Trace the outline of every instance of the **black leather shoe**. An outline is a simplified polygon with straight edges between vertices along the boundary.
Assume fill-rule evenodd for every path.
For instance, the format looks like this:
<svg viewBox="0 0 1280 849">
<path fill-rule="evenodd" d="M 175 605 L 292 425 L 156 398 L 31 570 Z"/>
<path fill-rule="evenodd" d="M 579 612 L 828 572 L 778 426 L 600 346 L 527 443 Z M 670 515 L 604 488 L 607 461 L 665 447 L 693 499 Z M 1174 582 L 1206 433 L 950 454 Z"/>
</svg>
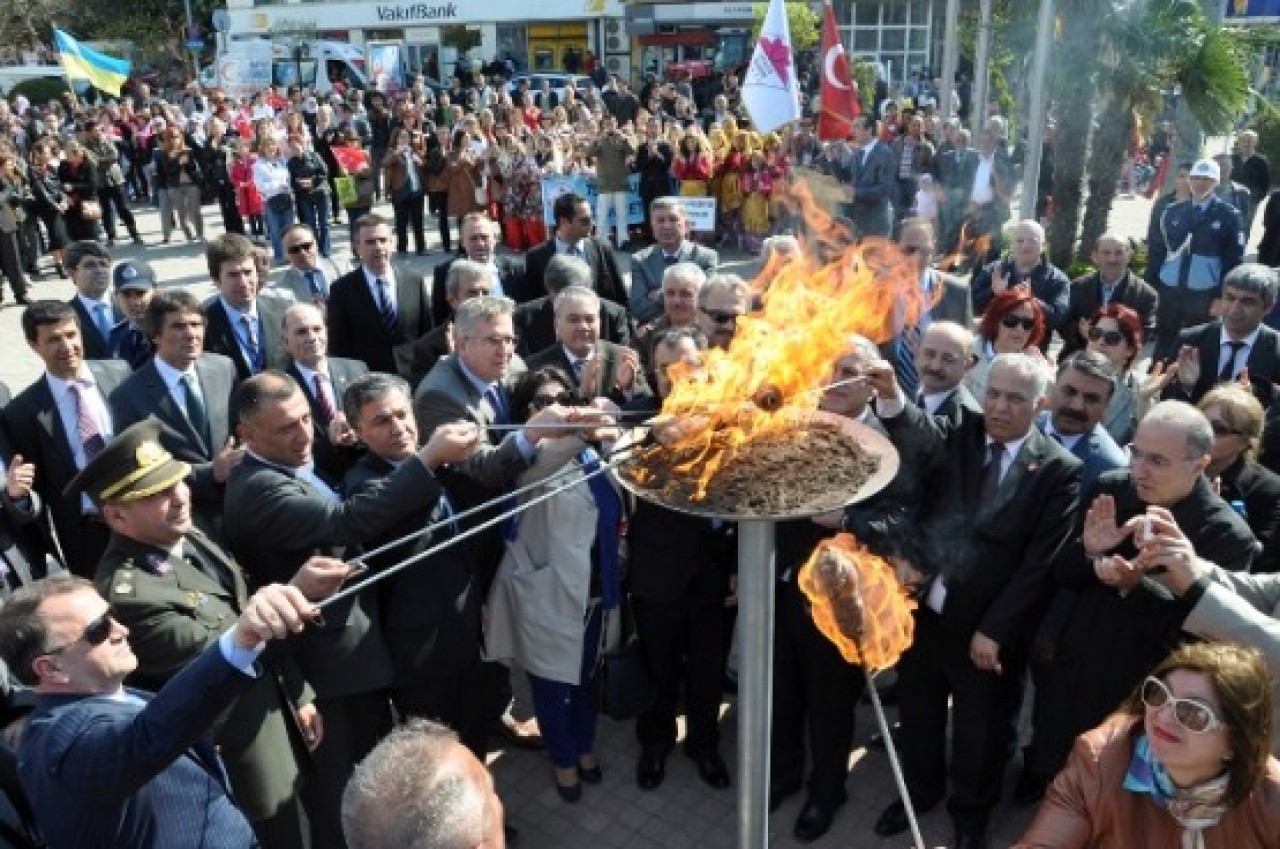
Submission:
<svg viewBox="0 0 1280 849">
<path fill-rule="evenodd" d="M 637 764 L 636 773 L 636 778 L 639 788 L 646 791 L 653 790 L 660 786 L 665 778 L 665 760 L 662 756 L 642 754 Z"/>
<path fill-rule="evenodd" d="M 900 800 L 892 803 L 884 810 L 873 826 L 875 833 L 883 837 L 893 836 L 905 832 L 909 827 L 909 822 L 904 804 Z M 935 798 L 926 804 L 917 803 L 913 806 L 918 817 L 930 811 L 938 802 Z"/>
<path fill-rule="evenodd" d="M 986 849 L 987 845 L 986 834 L 981 831 L 966 831 L 956 830 L 955 839 L 953 845 L 953 849 Z"/>
<path fill-rule="evenodd" d="M 730 787 L 731 781 L 726 765 L 720 755 L 715 751 L 704 753 L 687 755 L 696 762 L 699 776 L 706 784 L 714 789 L 725 789 Z"/>
<path fill-rule="evenodd" d="M 590 768 L 584 768 L 580 763 L 577 767 L 578 775 L 582 781 L 588 784 L 597 785 L 601 784 L 603 779 L 603 773 L 601 768 L 598 764 Z"/>
<path fill-rule="evenodd" d="M 821 837 L 830 829 L 832 821 L 832 812 L 822 805 L 810 799 L 806 804 L 797 818 L 793 831 L 794 836 L 802 842 L 807 843 L 813 842 Z"/>
<path fill-rule="evenodd" d="M 1023 807 L 1038 803 L 1044 796 L 1051 779 L 1043 774 L 1035 771 L 1024 768 L 1015 786 L 1013 794 L 1013 801 L 1015 805 Z"/>
</svg>

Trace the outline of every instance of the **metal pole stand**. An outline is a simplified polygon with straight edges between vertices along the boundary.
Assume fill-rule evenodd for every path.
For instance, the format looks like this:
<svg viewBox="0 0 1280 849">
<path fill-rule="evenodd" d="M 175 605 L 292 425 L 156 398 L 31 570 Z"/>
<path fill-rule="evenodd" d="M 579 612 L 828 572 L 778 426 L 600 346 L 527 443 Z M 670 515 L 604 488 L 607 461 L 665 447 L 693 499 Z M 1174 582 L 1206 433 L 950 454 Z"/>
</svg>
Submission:
<svg viewBox="0 0 1280 849">
<path fill-rule="evenodd" d="M 739 653 L 737 717 L 738 749 L 738 848 L 743 849 L 763 849 L 768 846 L 768 811 L 775 590 L 775 525 L 773 521 L 753 519 L 738 521 L 738 569 Z"/>
</svg>

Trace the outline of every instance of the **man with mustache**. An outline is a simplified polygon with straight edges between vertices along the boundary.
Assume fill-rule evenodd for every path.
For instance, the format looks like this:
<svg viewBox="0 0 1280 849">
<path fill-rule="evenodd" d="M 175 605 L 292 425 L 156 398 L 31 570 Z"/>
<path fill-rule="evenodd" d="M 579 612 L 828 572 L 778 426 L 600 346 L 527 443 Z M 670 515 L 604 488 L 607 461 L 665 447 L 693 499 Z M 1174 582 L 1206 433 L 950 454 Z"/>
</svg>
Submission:
<svg viewBox="0 0 1280 849">
<path fill-rule="evenodd" d="M 1056 440 L 1082 461 L 1081 494 L 1088 494 L 1100 473 L 1125 466 L 1128 458 L 1101 424 L 1116 385 L 1116 369 L 1106 357 L 1095 352 L 1082 351 L 1072 356 L 1059 367 L 1057 378 L 1049 393 L 1049 410 L 1037 416 L 1037 427 L 1046 435 Z"/>
</svg>

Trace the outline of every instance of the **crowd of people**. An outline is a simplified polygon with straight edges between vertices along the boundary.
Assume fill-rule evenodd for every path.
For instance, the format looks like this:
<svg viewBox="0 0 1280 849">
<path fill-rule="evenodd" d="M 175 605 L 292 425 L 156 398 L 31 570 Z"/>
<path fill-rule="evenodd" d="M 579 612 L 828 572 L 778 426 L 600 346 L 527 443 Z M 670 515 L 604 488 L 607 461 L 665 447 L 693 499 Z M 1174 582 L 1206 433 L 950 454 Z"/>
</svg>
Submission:
<svg viewBox="0 0 1280 849">
<path fill-rule="evenodd" d="M 418 80 L 398 96 L 267 91 L 248 101 L 191 91 L 169 103 L 146 93 L 93 108 L 0 104 L 0 259 L 42 376 L 3 401 L 0 652 L 12 678 L 8 718 L 20 718 L 11 824 L 56 846 L 499 846 L 513 834 L 483 761 L 495 742 L 545 750 L 557 797 L 575 805 L 607 777 L 595 751 L 598 669 L 632 622 L 652 694 L 634 720 L 636 786 L 659 793 L 685 716 L 684 752 L 702 783 L 723 791 L 736 780 L 721 755 L 719 716 L 737 601 L 735 527 L 626 497 L 603 471 L 623 413 L 651 414 L 766 298 L 770 279 L 868 239 L 886 241 L 919 287 L 920 317 L 895 316 L 887 339 L 850 338 L 819 406 L 882 432 L 898 449 L 903 465 L 886 490 L 839 513 L 779 523 L 770 805 L 806 792 L 793 832 L 805 843 L 823 837 L 844 801 L 862 678 L 816 630 L 795 574 L 819 540 L 845 530 L 894 563 L 918 600 L 914 642 L 900 660 L 896 687 L 904 777 L 919 812 L 946 801 L 958 848 L 984 847 L 1029 691 L 1035 698 L 1014 801 L 1041 805 L 1025 846 L 1139 845 L 1157 833 L 1191 846 L 1268 847 L 1280 829 L 1280 766 L 1272 759 L 1270 675 L 1280 668 L 1280 447 L 1271 404 L 1280 375 L 1276 269 L 1243 258 L 1253 188 L 1236 193 L 1223 160 L 1191 161 L 1152 213 L 1146 269 L 1135 268 L 1132 242 L 1110 231 L 1089 248 L 1095 270 L 1073 280 L 1046 259 L 1044 227 L 1032 218 L 1009 222 L 1015 176 L 1002 121 L 988 120 L 972 152 L 967 130 L 922 108 L 859 116 L 848 140 L 821 143 L 805 123 L 773 136 L 753 133 L 731 76 L 705 105 L 673 83 L 523 92 L 491 79 L 437 94 Z M 202 250 L 215 294 L 202 301 L 161 281 L 139 251 L 112 257 L 118 224 L 141 243 L 131 205 L 155 203 L 165 243 L 177 228 Z M 802 168 L 837 186 L 835 230 L 815 243 L 784 194 Z M 46 256 L 77 290 L 70 302 L 34 298 L 30 277 Z M 428 213 L 448 255 L 428 278 L 403 259 L 426 252 Z M 598 194 L 541 197 L 546 176 L 590 175 Z M 413 557 L 427 561 L 329 604 L 336 589 Z M 716 230 L 693 232 L 683 198 L 716 197 Z M 721 270 L 720 249 L 762 254 L 756 281 Z M 908 829 L 905 805 L 893 802 L 872 826 L 883 837 Z M 355 262 L 344 274 L 332 259 L 343 209 Z M 967 279 L 940 270 L 943 258 L 978 245 Z M 512 670 L 527 677 L 533 716 L 514 715 Z M 1267 166 L 1242 133 L 1237 171 Z M 206 236 L 201 207 L 217 202 L 224 233 Z M 634 181 L 645 221 L 627 223 Z"/>
</svg>

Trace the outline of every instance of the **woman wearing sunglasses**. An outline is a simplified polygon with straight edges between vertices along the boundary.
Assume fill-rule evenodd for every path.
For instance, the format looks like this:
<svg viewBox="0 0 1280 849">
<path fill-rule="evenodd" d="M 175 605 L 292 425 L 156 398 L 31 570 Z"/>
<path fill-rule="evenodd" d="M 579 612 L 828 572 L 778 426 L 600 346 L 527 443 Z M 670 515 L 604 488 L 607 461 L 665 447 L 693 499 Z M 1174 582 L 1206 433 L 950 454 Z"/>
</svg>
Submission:
<svg viewBox="0 0 1280 849">
<path fill-rule="evenodd" d="M 506 551 L 488 597 L 485 643 L 489 660 L 515 660 L 527 671 L 534 709 L 553 766 L 556 791 L 565 802 L 574 803 L 581 799 L 583 783 L 598 784 L 603 776 L 593 753 L 597 714 L 591 686 L 599 652 L 607 641 L 601 636 L 615 630 L 621 601 L 620 536 L 624 505 L 610 478 L 600 474 L 534 505 L 505 527 Z M 521 476 L 521 485 L 556 476 L 527 497 L 541 496 L 597 467 L 601 460 L 584 433 L 545 439 L 539 443 L 535 464 Z M 570 400 L 570 378 L 555 367 L 526 372 L 514 389 L 509 402 L 519 424 L 546 408 Z"/>
<path fill-rule="evenodd" d="M 1220 496 L 1239 510 L 1262 547 L 1249 570 L 1258 573 L 1280 572 L 1280 553 L 1276 549 L 1280 539 L 1280 476 L 1256 462 L 1255 457 L 1262 434 L 1265 414 L 1262 406 L 1250 389 L 1238 383 L 1227 383 L 1215 387 L 1201 399 L 1197 406 L 1209 421 L 1214 436 L 1205 475 L 1217 486 Z"/>
<path fill-rule="evenodd" d="M 1022 284 L 1009 288 L 992 299 L 980 321 L 978 337 L 974 344 L 977 361 L 964 377 L 964 384 L 979 402 L 984 398 L 987 378 L 991 363 L 999 353 L 1025 353 L 1036 356 L 1040 350 L 1038 346 L 1047 331 L 1044 313 L 1039 301 L 1028 286 Z"/>
<path fill-rule="evenodd" d="M 1049 790 L 1032 824 L 1017 845 L 1019 849 L 1085 847 L 1180 847 L 1184 849 L 1260 849 L 1276 846 L 1280 829 L 1280 763 L 1272 756 L 1272 685 L 1262 656 L 1254 649 L 1226 643 L 1204 643 L 1182 647 L 1159 665 L 1115 716 L 1078 739 L 1070 759 Z"/>
<path fill-rule="evenodd" d="M 1082 330 L 1087 349 L 1106 356 L 1121 375 L 1105 416 L 1104 426 L 1119 445 L 1126 445 L 1131 441 L 1138 422 L 1150 408 L 1174 374 L 1174 370 L 1165 368 L 1163 364 L 1157 365 L 1149 376 L 1143 377 L 1134 372 L 1133 366 L 1144 344 L 1144 334 L 1140 314 L 1123 304 L 1113 303 L 1099 310 Z"/>
</svg>

